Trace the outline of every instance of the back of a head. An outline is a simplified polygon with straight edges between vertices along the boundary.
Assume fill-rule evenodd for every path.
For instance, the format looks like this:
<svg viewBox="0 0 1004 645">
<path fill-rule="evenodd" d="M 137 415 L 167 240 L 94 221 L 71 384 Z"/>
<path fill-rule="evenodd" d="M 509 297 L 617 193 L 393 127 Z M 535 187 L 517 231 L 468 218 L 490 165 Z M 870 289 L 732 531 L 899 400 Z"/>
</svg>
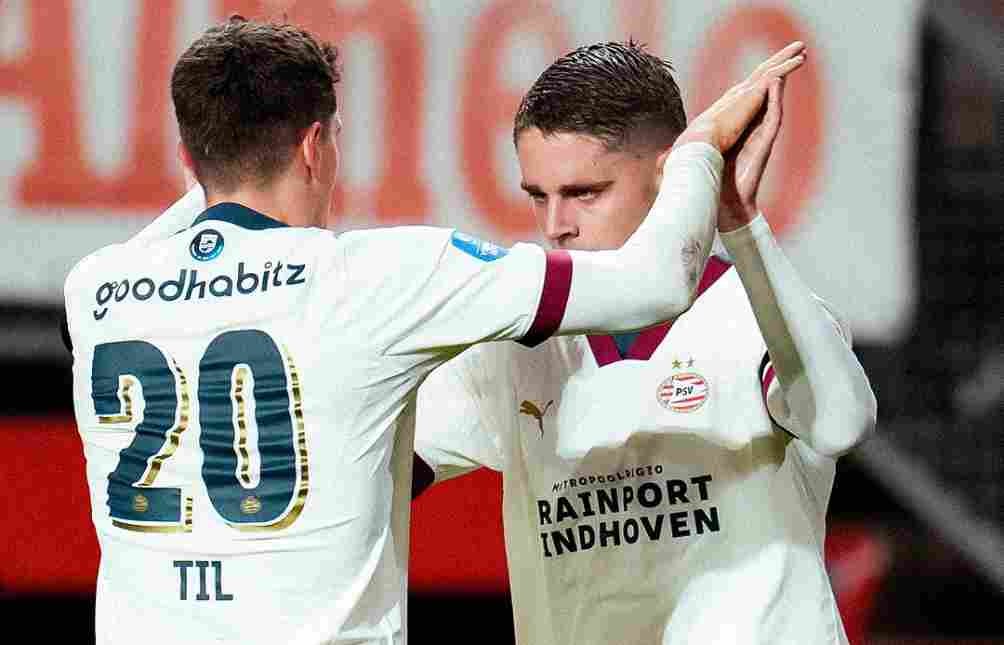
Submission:
<svg viewBox="0 0 1004 645">
<path fill-rule="evenodd" d="M 328 123 L 338 109 L 335 88 L 339 75 L 336 65 L 337 52 L 331 45 L 318 41 L 306 31 L 288 24 L 261 23 L 234 16 L 226 23 L 210 28 L 183 53 L 175 66 L 171 81 L 171 92 L 182 141 L 190 156 L 198 180 L 210 191 L 229 194 L 245 185 L 265 186 L 288 167 L 296 147 L 308 127 L 315 122 Z"/>
<path fill-rule="evenodd" d="M 514 123 L 514 141 L 518 143 L 520 132 L 535 127 L 546 135 L 559 132 L 588 135 L 601 140 L 612 150 L 632 146 L 668 148 L 686 126 L 686 118 L 679 89 L 673 77 L 670 63 L 647 52 L 642 45 L 630 41 L 626 43 L 608 42 L 581 47 L 559 58 L 544 71 L 522 99 Z"/>
</svg>

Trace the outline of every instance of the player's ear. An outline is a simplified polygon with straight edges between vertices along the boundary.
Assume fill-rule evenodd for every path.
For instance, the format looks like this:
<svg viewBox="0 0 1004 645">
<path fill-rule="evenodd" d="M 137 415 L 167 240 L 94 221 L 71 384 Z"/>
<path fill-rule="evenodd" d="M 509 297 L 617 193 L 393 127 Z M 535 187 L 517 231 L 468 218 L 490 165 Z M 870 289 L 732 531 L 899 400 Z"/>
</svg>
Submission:
<svg viewBox="0 0 1004 645">
<path fill-rule="evenodd" d="M 323 126 L 320 122 L 314 121 L 307 129 L 300 145 L 300 152 L 302 156 L 304 164 L 311 178 L 319 176 L 321 172 L 324 150 L 323 145 L 326 134 Z"/>
<path fill-rule="evenodd" d="M 661 185 L 663 174 L 663 167 L 668 157 L 672 150 L 671 146 L 660 152 L 656 158 L 654 171 L 655 175 L 655 185 L 657 188 Z"/>
</svg>

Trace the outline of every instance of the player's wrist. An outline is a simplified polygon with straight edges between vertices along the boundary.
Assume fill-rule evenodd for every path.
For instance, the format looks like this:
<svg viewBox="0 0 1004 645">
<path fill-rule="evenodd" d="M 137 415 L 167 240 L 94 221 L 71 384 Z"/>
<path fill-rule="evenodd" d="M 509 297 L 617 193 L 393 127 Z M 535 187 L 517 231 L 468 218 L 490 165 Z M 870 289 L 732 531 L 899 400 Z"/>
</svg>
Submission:
<svg viewBox="0 0 1004 645">
<path fill-rule="evenodd" d="M 725 137 L 715 128 L 713 123 L 709 123 L 705 121 L 694 121 L 677 139 L 674 148 L 680 147 L 692 143 L 703 143 L 714 148 L 721 154 L 725 149 L 724 142 Z"/>
<path fill-rule="evenodd" d="M 712 144 L 706 141 L 697 139 L 682 142 L 678 139 L 667 158 L 663 169 L 662 182 L 671 179 L 671 175 L 666 172 L 671 166 L 690 162 L 695 159 L 702 160 L 710 164 L 716 173 L 720 176 L 724 168 L 725 161 L 720 151 Z"/>
<path fill-rule="evenodd" d="M 717 228 L 720 233 L 729 233 L 747 226 L 755 219 L 759 216 L 759 211 L 755 203 L 743 202 L 731 202 L 723 200 L 719 206 L 717 221 Z"/>
<path fill-rule="evenodd" d="M 771 236 L 772 232 L 769 223 L 763 214 L 759 210 L 750 221 L 732 230 L 725 230 L 719 229 L 719 236 L 728 253 L 734 257 L 743 255 L 744 251 L 752 246 L 756 246 L 756 242 L 766 236 Z"/>
</svg>

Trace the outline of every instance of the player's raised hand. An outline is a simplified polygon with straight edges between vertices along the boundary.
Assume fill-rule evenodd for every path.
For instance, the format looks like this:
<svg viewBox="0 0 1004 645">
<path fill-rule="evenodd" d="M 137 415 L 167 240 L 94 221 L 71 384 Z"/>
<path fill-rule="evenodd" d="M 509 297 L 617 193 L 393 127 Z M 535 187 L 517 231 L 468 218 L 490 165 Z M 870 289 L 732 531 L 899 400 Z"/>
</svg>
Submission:
<svg viewBox="0 0 1004 645">
<path fill-rule="evenodd" d="M 803 65 L 807 56 L 804 43 L 796 40 L 764 61 L 746 79 L 730 88 L 725 94 L 694 119 L 677 140 L 676 146 L 695 141 L 702 141 L 711 144 L 724 154 L 733 147 L 747 129 L 758 117 L 772 83 L 783 78 Z"/>
<path fill-rule="evenodd" d="M 785 78 L 772 80 L 769 87 L 767 103 L 741 138 L 725 155 L 725 164 L 717 223 L 717 227 L 720 232 L 735 230 L 749 223 L 758 214 L 757 195 L 774 143 L 781 128 L 783 116 L 783 97 Z"/>
</svg>

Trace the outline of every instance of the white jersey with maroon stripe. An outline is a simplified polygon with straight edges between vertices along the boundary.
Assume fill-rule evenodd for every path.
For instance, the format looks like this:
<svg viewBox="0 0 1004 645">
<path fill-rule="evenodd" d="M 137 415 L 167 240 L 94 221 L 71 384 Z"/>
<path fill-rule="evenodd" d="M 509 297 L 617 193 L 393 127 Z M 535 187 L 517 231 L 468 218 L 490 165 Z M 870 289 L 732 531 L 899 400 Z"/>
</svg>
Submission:
<svg viewBox="0 0 1004 645">
<path fill-rule="evenodd" d="M 86 458 L 93 517 L 102 552 L 97 591 L 97 639 L 99 643 L 341 643 L 390 645 L 404 642 L 409 515 L 415 392 L 424 375 L 471 343 L 498 339 L 542 340 L 557 328 L 569 289 L 569 259 L 527 244 L 503 249 L 445 229 L 410 227 L 336 234 L 319 229 L 291 228 L 243 206 L 221 203 L 173 235 L 151 235 L 101 250 L 79 262 L 65 283 L 67 318 L 73 346 L 75 411 Z"/>
<path fill-rule="evenodd" d="M 842 645 L 846 639 L 823 561 L 824 520 L 836 465 L 772 423 L 764 400 L 773 378 L 764 359 L 766 347 L 737 273 L 712 257 L 696 304 L 673 324 L 642 331 L 624 357 L 610 336 L 553 338 L 534 350 L 505 346 L 482 346 L 468 350 L 433 373 L 419 392 L 416 450 L 441 480 L 483 465 L 503 472 L 505 534 L 518 643 L 522 645 L 679 645 L 697 643 Z"/>
</svg>

